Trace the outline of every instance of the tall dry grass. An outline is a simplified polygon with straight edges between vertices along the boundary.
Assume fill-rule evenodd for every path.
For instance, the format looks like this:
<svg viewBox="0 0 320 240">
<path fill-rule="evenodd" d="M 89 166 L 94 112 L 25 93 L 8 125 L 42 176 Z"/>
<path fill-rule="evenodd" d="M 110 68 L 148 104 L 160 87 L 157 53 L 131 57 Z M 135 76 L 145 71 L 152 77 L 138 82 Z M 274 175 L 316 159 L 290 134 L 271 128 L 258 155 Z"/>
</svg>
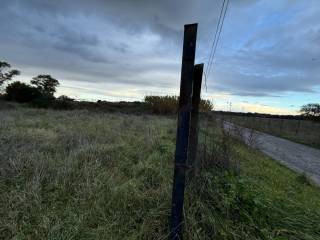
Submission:
<svg viewBox="0 0 320 240">
<path fill-rule="evenodd" d="M 153 113 L 158 114 L 172 114 L 177 113 L 179 101 L 179 97 L 177 96 L 146 96 L 145 99 L 145 103 L 147 103 L 152 109 Z M 213 104 L 208 100 L 201 99 L 199 109 L 202 112 L 209 112 L 214 109 L 213 108 Z"/>
<path fill-rule="evenodd" d="M 175 145 L 176 120 L 160 116 L 137 116 L 125 114 L 89 112 L 85 110 L 62 111 L 19 108 L 0 111 L 0 239 L 166 239 L 168 235 L 173 171 L 173 160 Z M 305 183 L 293 173 L 259 153 L 225 136 L 211 118 L 206 124 L 201 118 L 200 126 L 207 124 L 210 137 L 206 138 L 206 160 L 200 175 L 188 182 L 185 198 L 184 223 L 184 235 L 186 239 L 319 239 L 320 205 L 320 197 L 319 190 Z M 234 173 L 226 163 L 235 162 L 240 164 L 240 172 Z M 204 133 L 200 134 L 200 145 L 204 143 Z"/>
</svg>

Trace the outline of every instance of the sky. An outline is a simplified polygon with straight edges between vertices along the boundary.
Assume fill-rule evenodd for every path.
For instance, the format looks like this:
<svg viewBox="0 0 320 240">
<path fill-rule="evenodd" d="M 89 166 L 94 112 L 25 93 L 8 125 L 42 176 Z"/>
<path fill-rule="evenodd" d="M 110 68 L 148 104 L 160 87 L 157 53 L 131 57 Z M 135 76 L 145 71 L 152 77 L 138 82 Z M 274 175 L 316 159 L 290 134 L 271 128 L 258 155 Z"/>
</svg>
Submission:
<svg viewBox="0 0 320 240">
<path fill-rule="evenodd" d="M 27 81 L 39 74 L 49 74 L 61 81 L 56 96 L 64 94 L 78 99 L 119 101 L 124 100 L 130 101 L 141 100 L 147 95 L 168 95 L 179 94 L 183 33 L 183 24 L 198 23 L 196 63 L 203 63 L 207 66 L 210 50 L 223 0 L 89 0 L 0 0 L 0 60 L 4 60 L 22 72 L 16 80 Z M 279 114 L 296 114 L 301 105 L 312 102 L 320 102 L 320 0 L 230 0 L 219 43 L 211 72 L 202 87 L 202 97 L 213 102 L 216 110 L 225 110 Z"/>
</svg>

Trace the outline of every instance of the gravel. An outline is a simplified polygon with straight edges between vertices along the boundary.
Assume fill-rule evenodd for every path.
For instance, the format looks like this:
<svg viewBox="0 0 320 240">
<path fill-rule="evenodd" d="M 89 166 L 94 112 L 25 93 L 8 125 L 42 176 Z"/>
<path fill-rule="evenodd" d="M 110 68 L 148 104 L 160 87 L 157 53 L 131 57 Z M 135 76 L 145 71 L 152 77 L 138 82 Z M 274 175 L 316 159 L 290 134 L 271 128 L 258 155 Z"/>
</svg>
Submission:
<svg viewBox="0 0 320 240">
<path fill-rule="evenodd" d="M 226 122 L 224 125 L 225 129 L 232 133 L 233 135 L 237 135 L 241 134 L 241 138 L 248 144 L 252 142 L 252 138 L 254 138 L 255 146 L 258 149 L 275 160 L 279 161 L 282 164 L 295 171 L 299 173 L 304 174 L 317 185 L 320 186 L 320 150 L 301 144 L 296 143 L 288 140 L 246 128 L 235 126 L 234 124 Z"/>
</svg>

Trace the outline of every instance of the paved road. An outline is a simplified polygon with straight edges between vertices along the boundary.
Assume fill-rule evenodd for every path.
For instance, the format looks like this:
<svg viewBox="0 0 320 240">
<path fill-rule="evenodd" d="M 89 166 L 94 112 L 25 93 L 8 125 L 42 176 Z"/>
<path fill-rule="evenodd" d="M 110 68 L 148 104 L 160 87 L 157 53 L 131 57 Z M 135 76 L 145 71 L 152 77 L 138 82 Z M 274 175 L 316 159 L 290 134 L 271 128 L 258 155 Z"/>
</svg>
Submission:
<svg viewBox="0 0 320 240">
<path fill-rule="evenodd" d="M 300 173 L 304 173 L 316 184 L 320 187 L 320 150 L 316 149 L 284 139 L 263 133 L 257 131 L 253 131 L 249 129 L 236 126 L 230 123 L 226 122 L 224 125 L 225 129 L 230 131 L 230 132 L 239 136 L 239 132 L 244 141 L 248 144 L 251 142 L 256 142 L 256 147 L 267 155 L 285 165 L 289 168 L 295 171 Z M 250 140 L 254 139 L 254 141 Z"/>
</svg>

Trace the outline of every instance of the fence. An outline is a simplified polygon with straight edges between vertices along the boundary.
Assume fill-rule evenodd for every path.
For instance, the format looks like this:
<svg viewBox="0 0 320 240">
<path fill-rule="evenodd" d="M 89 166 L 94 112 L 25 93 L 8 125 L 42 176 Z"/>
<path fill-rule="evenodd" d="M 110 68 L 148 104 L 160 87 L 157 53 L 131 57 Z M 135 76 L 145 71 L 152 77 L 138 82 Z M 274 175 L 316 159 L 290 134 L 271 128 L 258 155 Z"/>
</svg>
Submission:
<svg viewBox="0 0 320 240">
<path fill-rule="evenodd" d="M 315 147 L 320 147 L 320 123 L 314 121 L 306 120 L 285 119 L 277 118 L 256 117 L 250 116 L 251 117 L 243 116 L 222 116 L 223 118 L 238 125 L 246 127 L 277 136 L 308 145 Z"/>
<path fill-rule="evenodd" d="M 171 222 L 170 231 L 170 239 L 175 240 L 182 239 L 183 213 L 184 195 L 187 172 L 190 177 L 195 176 L 204 164 L 216 164 L 222 168 L 229 168 L 230 162 L 225 160 L 221 161 L 212 161 L 212 158 L 218 157 L 220 159 L 229 158 L 225 151 L 216 151 L 215 147 L 220 147 L 228 149 L 226 144 L 215 144 L 215 140 L 214 135 L 209 135 L 209 122 L 217 124 L 217 121 L 210 118 L 210 115 L 202 115 L 199 119 L 199 110 L 203 70 L 204 64 L 194 65 L 196 45 L 197 24 L 185 25 L 184 39 L 182 61 L 181 79 L 179 103 L 178 114 L 178 121 L 176 143 L 175 159 L 174 174 L 172 196 Z M 207 124 L 201 126 L 206 126 L 206 130 L 199 133 L 199 120 L 205 120 Z M 211 136 L 211 150 L 207 141 Z M 223 152 L 224 156 L 218 156 L 215 152 Z M 211 161 L 206 161 L 208 155 Z M 223 137 L 220 139 L 224 140 L 227 139 Z"/>
</svg>

